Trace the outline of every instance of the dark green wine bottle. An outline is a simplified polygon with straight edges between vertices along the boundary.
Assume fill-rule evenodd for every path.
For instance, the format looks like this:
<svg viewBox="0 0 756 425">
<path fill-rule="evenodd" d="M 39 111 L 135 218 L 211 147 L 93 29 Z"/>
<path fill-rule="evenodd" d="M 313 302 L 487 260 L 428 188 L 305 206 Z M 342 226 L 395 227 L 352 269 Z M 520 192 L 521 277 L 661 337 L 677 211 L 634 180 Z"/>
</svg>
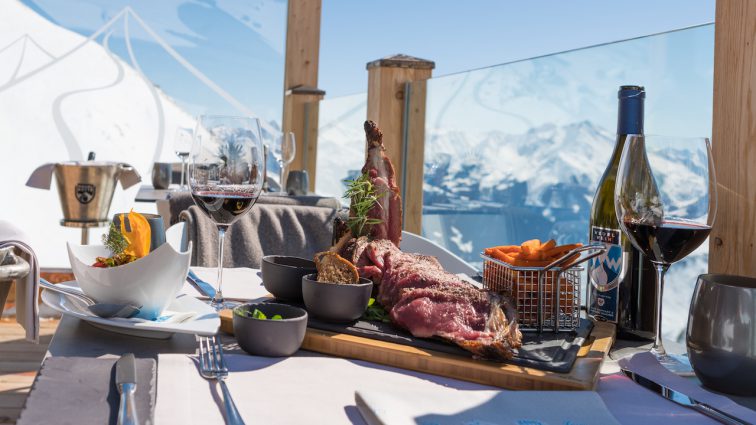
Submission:
<svg viewBox="0 0 756 425">
<path fill-rule="evenodd" d="M 590 242 L 600 242 L 606 244 L 607 252 L 588 263 L 588 311 L 591 316 L 599 320 L 610 321 L 618 324 L 618 333 L 625 337 L 639 337 L 645 339 L 653 339 L 655 299 L 655 277 L 651 263 L 634 247 L 621 231 L 615 211 L 614 196 L 616 175 L 623 149 L 629 134 L 643 134 L 643 125 L 645 90 L 640 86 L 621 86 L 618 93 L 619 101 L 617 139 L 610 161 L 598 185 L 591 208 L 589 238 Z"/>
</svg>

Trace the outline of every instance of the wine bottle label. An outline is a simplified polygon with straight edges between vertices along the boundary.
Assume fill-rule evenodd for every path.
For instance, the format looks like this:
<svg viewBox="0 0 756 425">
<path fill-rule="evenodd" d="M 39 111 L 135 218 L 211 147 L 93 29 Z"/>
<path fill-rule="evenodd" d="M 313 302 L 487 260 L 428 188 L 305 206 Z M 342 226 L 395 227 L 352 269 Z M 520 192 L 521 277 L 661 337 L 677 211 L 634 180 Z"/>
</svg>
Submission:
<svg viewBox="0 0 756 425">
<path fill-rule="evenodd" d="M 590 282 L 590 297 L 589 314 L 600 319 L 617 323 L 618 319 L 619 285 L 622 271 L 623 255 L 621 243 L 621 234 L 619 229 L 611 229 L 592 226 L 591 231 L 591 241 L 603 243 L 606 247 L 606 252 L 590 260 L 588 270 Z"/>
</svg>

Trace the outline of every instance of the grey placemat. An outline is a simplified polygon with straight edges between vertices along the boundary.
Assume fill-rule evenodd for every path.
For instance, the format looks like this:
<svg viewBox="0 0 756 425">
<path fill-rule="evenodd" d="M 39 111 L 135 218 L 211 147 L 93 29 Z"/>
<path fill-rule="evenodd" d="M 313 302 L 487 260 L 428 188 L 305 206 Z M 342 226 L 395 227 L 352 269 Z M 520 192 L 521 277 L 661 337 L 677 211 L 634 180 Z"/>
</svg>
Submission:
<svg viewBox="0 0 756 425">
<path fill-rule="evenodd" d="M 115 363 L 118 359 L 101 359 L 85 357 L 52 357 L 45 360 L 17 424 L 22 425 L 52 424 L 65 425 L 89 425 L 116 424 L 119 402 L 119 395 L 115 385 Z M 142 424 L 152 424 L 155 404 L 156 382 L 156 363 L 154 359 L 136 359 L 137 389 L 135 396 L 138 418 Z"/>
</svg>

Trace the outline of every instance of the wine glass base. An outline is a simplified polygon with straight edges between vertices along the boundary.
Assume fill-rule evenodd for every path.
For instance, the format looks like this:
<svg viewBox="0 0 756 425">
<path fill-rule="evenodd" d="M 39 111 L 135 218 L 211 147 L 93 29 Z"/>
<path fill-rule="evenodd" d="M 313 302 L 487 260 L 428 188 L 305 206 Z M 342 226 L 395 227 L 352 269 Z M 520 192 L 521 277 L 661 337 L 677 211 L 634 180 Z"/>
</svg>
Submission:
<svg viewBox="0 0 756 425">
<path fill-rule="evenodd" d="M 243 303 L 233 301 L 225 300 L 216 303 L 212 299 L 206 302 L 218 312 L 228 309 L 232 309 L 242 304 Z"/>
<path fill-rule="evenodd" d="M 694 376 L 694 372 L 686 354 L 659 354 L 653 353 L 661 365 L 671 372 L 679 376 L 685 377 Z"/>
</svg>

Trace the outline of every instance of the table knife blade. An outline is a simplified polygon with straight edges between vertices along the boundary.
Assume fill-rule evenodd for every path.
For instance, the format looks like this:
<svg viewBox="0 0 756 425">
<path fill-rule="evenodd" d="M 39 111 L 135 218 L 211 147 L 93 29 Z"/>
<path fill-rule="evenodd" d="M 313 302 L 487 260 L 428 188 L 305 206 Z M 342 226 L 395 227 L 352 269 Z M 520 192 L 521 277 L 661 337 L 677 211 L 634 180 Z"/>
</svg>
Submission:
<svg viewBox="0 0 756 425">
<path fill-rule="evenodd" d="M 679 405 L 693 409 L 722 423 L 730 425 L 754 425 L 722 411 L 707 404 L 700 402 L 685 394 L 676 390 L 670 388 L 636 372 L 631 371 L 623 368 L 621 371 L 632 380 L 643 387 Z"/>
<path fill-rule="evenodd" d="M 118 425 L 139 425 L 134 398 L 134 394 L 137 386 L 135 356 L 131 353 L 126 353 L 116 363 L 116 383 L 120 396 L 120 400 L 118 418 Z"/>
<path fill-rule="evenodd" d="M 213 298 L 216 292 L 212 285 L 198 277 L 195 272 L 190 269 L 187 276 L 187 280 L 199 293 L 208 298 Z"/>
</svg>

